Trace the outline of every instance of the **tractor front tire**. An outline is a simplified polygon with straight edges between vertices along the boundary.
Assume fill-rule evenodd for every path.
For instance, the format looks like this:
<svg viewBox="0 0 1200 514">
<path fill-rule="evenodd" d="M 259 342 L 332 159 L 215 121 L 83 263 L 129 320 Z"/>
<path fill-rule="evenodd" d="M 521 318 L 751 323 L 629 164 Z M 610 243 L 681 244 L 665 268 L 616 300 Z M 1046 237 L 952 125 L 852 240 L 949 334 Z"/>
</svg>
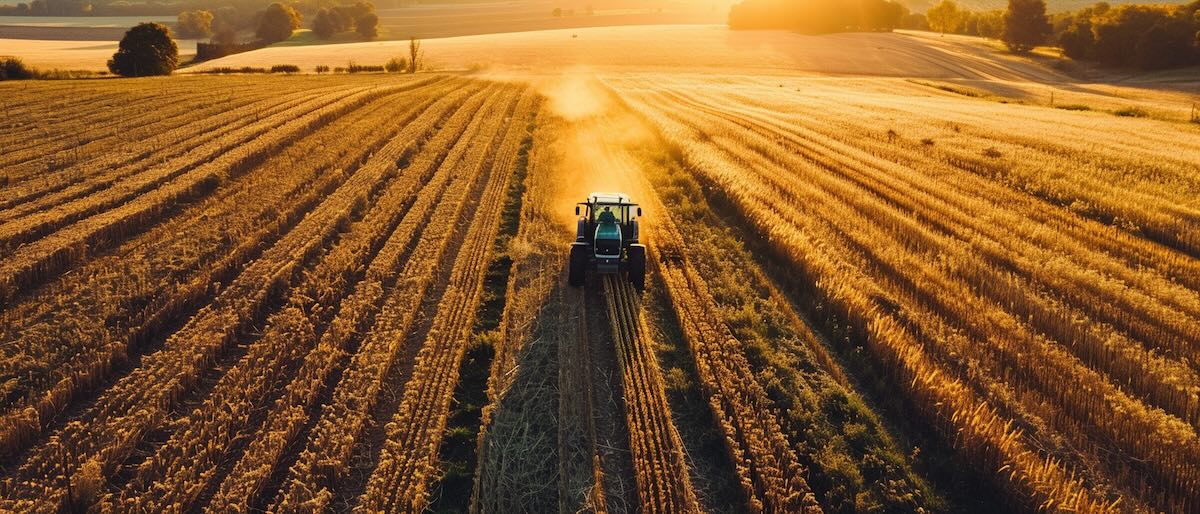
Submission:
<svg viewBox="0 0 1200 514">
<path fill-rule="evenodd" d="M 646 249 L 643 245 L 636 244 L 630 246 L 627 251 L 628 263 L 628 279 L 639 292 L 645 290 L 646 257 L 645 253 Z"/>
<path fill-rule="evenodd" d="M 568 282 L 570 286 L 579 287 L 584 286 L 586 281 L 587 255 L 587 245 L 572 245 L 570 254 Z"/>
</svg>

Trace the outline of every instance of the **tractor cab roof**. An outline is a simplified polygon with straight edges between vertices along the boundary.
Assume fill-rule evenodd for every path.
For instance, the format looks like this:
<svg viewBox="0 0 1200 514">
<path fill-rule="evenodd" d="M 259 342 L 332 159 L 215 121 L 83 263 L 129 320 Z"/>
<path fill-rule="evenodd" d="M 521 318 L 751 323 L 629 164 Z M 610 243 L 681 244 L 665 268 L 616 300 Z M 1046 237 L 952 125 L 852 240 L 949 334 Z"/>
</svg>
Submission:
<svg viewBox="0 0 1200 514">
<path fill-rule="evenodd" d="M 623 193 L 607 192 L 594 192 L 589 195 L 587 203 L 594 205 L 633 205 L 628 195 Z"/>
</svg>

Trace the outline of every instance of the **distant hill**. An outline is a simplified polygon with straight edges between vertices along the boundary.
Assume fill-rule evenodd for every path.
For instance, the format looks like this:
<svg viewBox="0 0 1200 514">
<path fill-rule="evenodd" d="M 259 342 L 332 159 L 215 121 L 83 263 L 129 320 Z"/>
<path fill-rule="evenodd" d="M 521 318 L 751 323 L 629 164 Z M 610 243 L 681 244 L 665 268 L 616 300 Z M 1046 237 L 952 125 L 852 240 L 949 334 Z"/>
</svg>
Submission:
<svg viewBox="0 0 1200 514">
<path fill-rule="evenodd" d="M 1047 13 L 1054 13 L 1066 11 L 1074 11 L 1097 3 L 1100 0 L 1047 0 Z M 996 9 L 1003 9 L 1007 7 L 1007 0 L 956 0 L 960 7 L 974 11 L 984 11 Z M 924 12 L 942 0 L 898 0 L 914 12 Z M 1108 4 L 1115 5 L 1131 3 L 1176 4 L 1187 3 L 1191 0 L 1109 0 Z"/>
</svg>

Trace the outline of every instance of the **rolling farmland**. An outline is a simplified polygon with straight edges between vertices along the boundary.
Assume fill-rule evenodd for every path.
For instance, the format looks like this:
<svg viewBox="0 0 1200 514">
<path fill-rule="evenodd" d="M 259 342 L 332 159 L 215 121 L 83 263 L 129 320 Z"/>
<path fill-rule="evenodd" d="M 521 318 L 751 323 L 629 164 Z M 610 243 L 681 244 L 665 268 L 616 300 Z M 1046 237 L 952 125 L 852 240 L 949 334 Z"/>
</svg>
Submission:
<svg viewBox="0 0 1200 514">
<path fill-rule="evenodd" d="M 6 99 L 0 126 L 0 510 L 7 512 L 860 512 L 1195 512 L 1200 501 L 1200 127 L 1180 120 L 1179 90 L 1063 85 L 1050 70 L 970 58 L 926 75 L 899 66 L 876 78 L 618 69 L 515 75 L 180 76 L 167 79 L 52 81 L 0 86 Z M 580 290 L 565 282 L 574 203 L 596 190 L 626 191 L 641 205 L 649 268 L 645 292 L 616 277 L 594 277 Z M 1041 103 L 1047 88 L 1090 109 Z M 1118 117 L 1109 110 L 1135 101 L 1146 117 Z"/>
</svg>

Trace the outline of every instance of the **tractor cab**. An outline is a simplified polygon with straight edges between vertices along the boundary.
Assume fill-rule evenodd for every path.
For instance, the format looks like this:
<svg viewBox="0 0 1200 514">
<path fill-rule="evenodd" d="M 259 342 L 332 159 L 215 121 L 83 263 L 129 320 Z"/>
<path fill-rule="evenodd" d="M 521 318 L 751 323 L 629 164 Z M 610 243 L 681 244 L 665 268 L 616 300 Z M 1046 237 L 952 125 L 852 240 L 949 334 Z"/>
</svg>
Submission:
<svg viewBox="0 0 1200 514">
<path fill-rule="evenodd" d="M 585 202 L 579 202 L 576 207 L 577 223 L 576 241 L 572 245 L 570 279 L 571 285 L 582 286 L 586 280 L 587 271 L 605 274 L 626 272 L 630 280 L 640 289 L 644 286 L 645 246 L 638 243 L 639 230 L 637 217 L 641 216 L 641 208 L 622 193 L 592 193 Z"/>
</svg>

